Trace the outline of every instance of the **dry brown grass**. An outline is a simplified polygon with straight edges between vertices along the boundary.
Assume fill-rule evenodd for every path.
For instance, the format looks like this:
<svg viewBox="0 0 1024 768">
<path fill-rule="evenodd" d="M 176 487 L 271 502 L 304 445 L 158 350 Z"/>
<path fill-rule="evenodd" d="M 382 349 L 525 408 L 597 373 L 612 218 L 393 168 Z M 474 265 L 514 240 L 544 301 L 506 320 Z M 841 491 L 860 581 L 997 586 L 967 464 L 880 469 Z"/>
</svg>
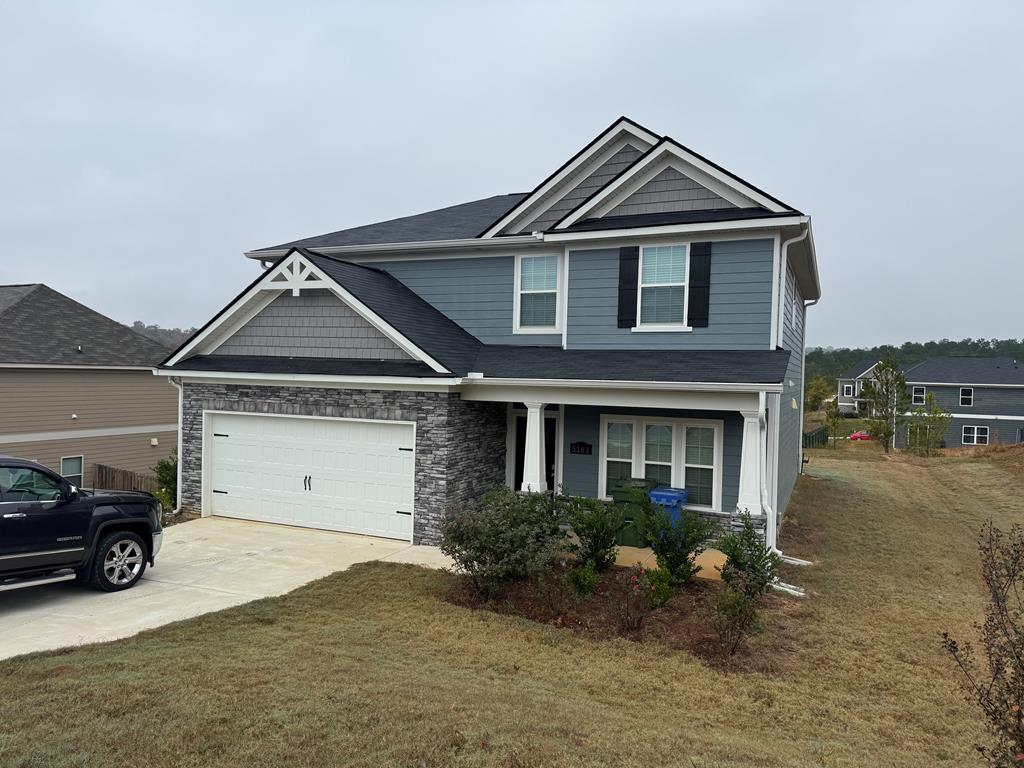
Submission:
<svg viewBox="0 0 1024 768">
<path fill-rule="evenodd" d="M 959 766 L 975 764 L 970 743 L 980 735 L 977 716 L 959 697 L 956 676 L 938 646 L 943 628 L 964 636 L 983 605 L 973 535 L 990 513 L 1003 526 L 1021 515 L 1020 476 L 991 457 L 941 458 L 932 462 L 879 458 L 877 446 L 817 451 L 796 495 L 783 549 L 820 562 L 815 568 L 787 570 L 786 578 L 812 590 L 795 633 L 770 628 L 760 642 L 798 661 L 774 676 L 716 671 L 684 652 L 621 640 L 598 641 L 518 618 L 462 608 L 444 601 L 452 576 L 408 566 L 372 563 L 339 573 L 287 595 L 179 623 L 123 641 L 0 662 L 0 765 L 57 768 L 118 765 L 173 766 L 702 766 Z"/>
</svg>

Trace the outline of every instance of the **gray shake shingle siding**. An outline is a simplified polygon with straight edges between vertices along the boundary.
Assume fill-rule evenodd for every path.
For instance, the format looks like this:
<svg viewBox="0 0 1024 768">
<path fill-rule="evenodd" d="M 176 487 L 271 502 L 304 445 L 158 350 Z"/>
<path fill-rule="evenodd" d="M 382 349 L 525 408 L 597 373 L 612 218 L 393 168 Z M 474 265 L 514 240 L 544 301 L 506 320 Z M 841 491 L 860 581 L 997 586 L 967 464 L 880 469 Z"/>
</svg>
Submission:
<svg viewBox="0 0 1024 768">
<path fill-rule="evenodd" d="M 657 174 L 632 194 L 608 212 L 608 216 L 625 216 L 683 211 L 696 211 L 737 208 L 736 206 L 672 167 L 668 167 Z"/>
</svg>

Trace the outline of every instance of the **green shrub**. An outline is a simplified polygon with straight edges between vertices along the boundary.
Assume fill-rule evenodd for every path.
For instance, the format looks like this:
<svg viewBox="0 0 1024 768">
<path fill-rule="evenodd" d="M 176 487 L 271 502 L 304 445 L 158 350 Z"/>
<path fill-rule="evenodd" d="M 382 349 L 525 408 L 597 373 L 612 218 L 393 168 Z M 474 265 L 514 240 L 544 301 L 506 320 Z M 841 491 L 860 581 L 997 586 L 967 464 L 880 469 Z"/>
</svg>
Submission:
<svg viewBox="0 0 1024 768">
<path fill-rule="evenodd" d="M 617 506 L 600 500 L 588 498 L 565 498 L 566 519 L 579 541 L 575 548 L 582 562 L 591 562 L 597 571 L 605 571 L 614 564 L 616 555 L 616 541 L 624 525 L 624 516 L 622 510 Z"/>
<path fill-rule="evenodd" d="M 612 602 L 612 607 L 621 630 L 625 633 L 633 633 L 639 630 L 651 608 L 649 600 L 650 585 L 646 570 L 639 564 L 623 571 L 617 575 L 618 589 L 618 594 Z"/>
<path fill-rule="evenodd" d="M 714 627 L 721 643 L 724 652 L 728 655 L 734 655 L 746 637 L 761 630 L 754 601 L 741 591 L 726 583 L 717 600 Z"/>
<path fill-rule="evenodd" d="M 727 557 L 726 563 L 720 569 L 722 580 L 735 589 L 740 591 L 751 601 L 755 603 L 767 593 L 776 577 L 781 561 L 780 557 L 766 545 L 754 527 L 749 514 L 743 514 L 741 531 L 721 536 L 715 547 Z"/>
<path fill-rule="evenodd" d="M 450 510 L 440 525 L 441 542 L 439 549 L 454 560 L 456 567 L 467 575 L 479 595 L 489 597 L 510 581 L 535 577 L 549 567 L 553 559 L 563 551 L 567 538 L 559 523 L 559 500 L 548 494 L 519 494 L 506 487 L 500 487 L 487 493 L 481 499 L 461 510 Z"/>
<path fill-rule="evenodd" d="M 178 491 L 177 486 L 178 460 L 177 452 L 175 447 L 170 457 L 159 460 L 152 469 L 155 475 L 158 486 L 158 491 L 155 495 L 164 506 L 166 511 L 170 511 L 176 508 L 178 502 L 177 495 Z"/>
<path fill-rule="evenodd" d="M 666 569 L 659 568 L 646 571 L 646 576 L 649 584 L 648 601 L 651 608 L 657 608 L 665 605 L 672 596 L 673 592 L 673 581 L 672 576 Z"/>
<path fill-rule="evenodd" d="M 571 576 L 573 587 L 576 593 L 581 596 L 586 596 L 593 593 L 597 585 L 599 576 L 593 560 L 587 560 L 584 564 L 573 570 Z"/>
<path fill-rule="evenodd" d="M 668 512 L 660 505 L 648 501 L 641 506 L 642 512 L 637 519 L 641 532 L 649 542 L 655 554 L 659 568 L 664 569 L 670 574 L 674 585 L 680 585 L 690 580 L 700 569 L 693 559 L 703 551 L 716 530 L 713 522 L 704 519 L 690 509 L 683 509 L 678 517 Z"/>
</svg>

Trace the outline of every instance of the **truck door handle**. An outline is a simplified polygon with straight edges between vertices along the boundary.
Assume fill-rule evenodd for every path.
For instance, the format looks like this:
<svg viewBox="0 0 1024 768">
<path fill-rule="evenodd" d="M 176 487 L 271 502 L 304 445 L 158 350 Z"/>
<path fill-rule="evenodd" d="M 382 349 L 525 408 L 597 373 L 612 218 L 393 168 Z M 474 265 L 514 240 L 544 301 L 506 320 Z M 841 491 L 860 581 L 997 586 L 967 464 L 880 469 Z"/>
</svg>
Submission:
<svg viewBox="0 0 1024 768">
<path fill-rule="evenodd" d="M 3 519 L 11 519 L 24 518 L 28 515 L 25 513 L 8 513 L 3 515 Z"/>
</svg>

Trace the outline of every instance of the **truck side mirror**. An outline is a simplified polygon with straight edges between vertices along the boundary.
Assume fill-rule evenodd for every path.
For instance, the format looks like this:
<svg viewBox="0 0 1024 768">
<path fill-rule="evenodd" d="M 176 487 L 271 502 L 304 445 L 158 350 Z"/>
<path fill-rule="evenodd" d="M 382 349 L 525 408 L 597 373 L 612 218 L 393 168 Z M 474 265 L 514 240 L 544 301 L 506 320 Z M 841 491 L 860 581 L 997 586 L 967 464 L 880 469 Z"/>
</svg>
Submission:
<svg viewBox="0 0 1024 768">
<path fill-rule="evenodd" d="M 72 484 L 67 484 L 64 488 L 62 492 L 63 501 L 68 502 L 75 501 L 79 496 L 79 491 L 78 487 Z"/>
</svg>

